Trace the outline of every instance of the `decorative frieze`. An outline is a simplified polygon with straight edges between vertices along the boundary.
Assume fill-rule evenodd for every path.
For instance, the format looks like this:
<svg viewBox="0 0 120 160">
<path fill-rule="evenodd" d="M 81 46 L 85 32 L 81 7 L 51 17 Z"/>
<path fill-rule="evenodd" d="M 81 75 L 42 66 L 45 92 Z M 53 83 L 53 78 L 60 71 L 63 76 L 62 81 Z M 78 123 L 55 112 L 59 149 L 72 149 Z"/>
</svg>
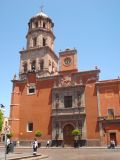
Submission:
<svg viewBox="0 0 120 160">
<path fill-rule="evenodd" d="M 68 116 L 66 115 L 72 115 L 85 114 L 85 107 L 81 107 L 77 108 L 76 107 L 74 108 L 68 108 L 70 109 L 66 108 L 52 109 L 52 116 L 57 116 L 64 115 Z"/>
</svg>

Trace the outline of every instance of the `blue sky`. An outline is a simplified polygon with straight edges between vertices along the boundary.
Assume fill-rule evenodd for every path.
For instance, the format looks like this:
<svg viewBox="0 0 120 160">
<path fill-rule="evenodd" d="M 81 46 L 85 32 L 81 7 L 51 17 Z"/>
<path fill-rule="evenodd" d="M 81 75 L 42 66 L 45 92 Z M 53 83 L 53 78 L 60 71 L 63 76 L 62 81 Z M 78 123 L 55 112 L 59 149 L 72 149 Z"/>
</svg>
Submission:
<svg viewBox="0 0 120 160">
<path fill-rule="evenodd" d="M 6 111 L 5 115 L 9 117 L 9 109 L 11 100 L 12 84 L 11 80 L 12 80 L 14 73 L 18 74 L 19 72 L 20 57 L 19 52 L 22 48 L 26 46 L 26 37 L 28 27 L 27 24 L 31 16 L 32 16 L 39 12 L 42 4 L 44 5 L 44 11 L 48 16 L 52 18 L 55 25 L 54 29 L 54 33 L 56 37 L 55 44 L 55 51 L 58 55 L 59 49 L 63 50 L 67 48 L 76 48 L 78 52 L 78 69 L 81 71 L 94 69 L 96 65 L 101 71 L 100 76 L 100 80 L 111 79 L 117 78 L 120 74 L 120 0 L 59 0 L 61 1 L 53 0 L 1 0 L 0 3 L 0 52 L 1 52 L 0 57 L 1 60 L 0 67 L 1 76 L 0 81 L 1 81 L 0 86 L 1 90 L 0 95 L 0 102 L 6 106 Z"/>
</svg>

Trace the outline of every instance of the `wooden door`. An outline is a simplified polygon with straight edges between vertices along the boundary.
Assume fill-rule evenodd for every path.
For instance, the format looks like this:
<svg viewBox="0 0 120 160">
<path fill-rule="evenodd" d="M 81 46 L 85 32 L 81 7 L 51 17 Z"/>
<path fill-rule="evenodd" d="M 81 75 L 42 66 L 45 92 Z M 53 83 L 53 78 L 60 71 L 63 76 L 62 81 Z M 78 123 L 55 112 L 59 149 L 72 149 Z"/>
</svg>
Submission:
<svg viewBox="0 0 120 160">
<path fill-rule="evenodd" d="M 63 130 L 64 144 L 65 145 L 70 146 L 74 146 L 74 136 L 72 134 L 72 130 L 73 132 L 74 128 L 71 124 L 67 124 L 64 128 Z"/>
</svg>

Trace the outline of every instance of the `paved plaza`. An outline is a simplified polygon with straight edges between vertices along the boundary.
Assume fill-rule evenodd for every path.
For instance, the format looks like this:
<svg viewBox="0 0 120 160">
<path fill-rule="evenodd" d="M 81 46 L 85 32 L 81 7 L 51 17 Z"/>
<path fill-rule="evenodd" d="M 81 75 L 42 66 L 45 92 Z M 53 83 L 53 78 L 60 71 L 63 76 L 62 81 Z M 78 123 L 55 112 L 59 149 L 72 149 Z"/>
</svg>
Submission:
<svg viewBox="0 0 120 160">
<path fill-rule="evenodd" d="M 89 149 L 85 148 L 73 149 L 67 148 L 69 149 L 48 149 L 46 150 L 42 149 L 41 152 L 43 154 L 47 154 L 49 158 L 45 159 L 48 160 L 120 160 L 120 149 L 111 150 L 107 149 Z"/>
<path fill-rule="evenodd" d="M 38 154 L 42 154 L 42 157 L 41 155 L 40 159 L 53 160 L 120 160 L 120 149 L 118 148 L 114 149 L 100 148 L 67 148 L 39 148 L 38 150 Z M 17 157 L 28 157 L 32 156 L 32 149 L 30 148 L 20 147 L 22 148 L 16 148 L 14 152 L 7 155 L 7 160 L 12 159 L 17 159 Z M 3 160 L 4 158 L 4 152 L 3 148 L 0 148 L 0 160 Z"/>
</svg>

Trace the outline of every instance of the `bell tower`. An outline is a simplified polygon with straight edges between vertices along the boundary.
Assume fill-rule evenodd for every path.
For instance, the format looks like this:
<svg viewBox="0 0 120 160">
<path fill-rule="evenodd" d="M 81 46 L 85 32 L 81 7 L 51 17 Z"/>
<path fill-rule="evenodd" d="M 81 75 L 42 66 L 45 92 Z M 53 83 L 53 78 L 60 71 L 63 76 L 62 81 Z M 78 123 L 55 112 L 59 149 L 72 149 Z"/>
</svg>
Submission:
<svg viewBox="0 0 120 160">
<path fill-rule="evenodd" d="M 57 74 L 58 58 L 55 53 L 54 50 L 54 43 L 55 37 L 53 31 L 54 23 L 53 23 L 51 18 L 49 18 L 46 14 L 41 11 L 41 12 L 30 18 L 28 25 L 28 32 L 26 36 L 27 41 L 26 45 L 26 49 L 23 48 L 21 52 L 20 50 L 20 71 L 19 76 L 21 79 L 25 79 L 28 72 L 32 72 L 34 71 L 38 77 L 44 77 L 48 76 L 55 75 Z"/>
</svg>

